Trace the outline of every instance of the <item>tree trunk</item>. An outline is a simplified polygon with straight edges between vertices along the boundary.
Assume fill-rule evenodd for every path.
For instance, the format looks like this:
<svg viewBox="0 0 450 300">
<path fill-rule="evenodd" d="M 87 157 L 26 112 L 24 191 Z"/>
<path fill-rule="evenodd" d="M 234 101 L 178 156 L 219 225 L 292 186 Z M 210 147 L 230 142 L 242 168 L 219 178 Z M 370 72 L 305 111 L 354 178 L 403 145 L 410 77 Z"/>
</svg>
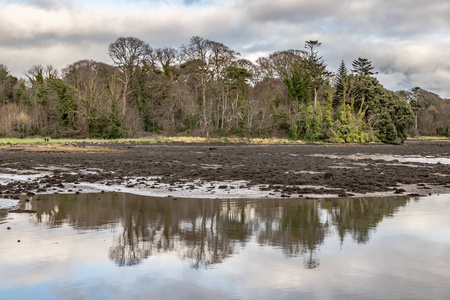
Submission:
<svg viewBox="0 0 450 300">
<path fill-rule="evenodd" d="M 315 87 L 314 92 L 314 109 L 318 108 L 317 107 L 317 101 L 318 103 L 317 94 L 317 90 Z"/>
<path fill-rule="evenodd" d="M 126 115 L 127 103 L 127 99 L 128 87 L 129 81 L 128 76 L 126 76 L 124 84 L 124 89 L 122 99 L 123 103 L 122 104 L 122 112 L 124 116 Z"/>
</svg>

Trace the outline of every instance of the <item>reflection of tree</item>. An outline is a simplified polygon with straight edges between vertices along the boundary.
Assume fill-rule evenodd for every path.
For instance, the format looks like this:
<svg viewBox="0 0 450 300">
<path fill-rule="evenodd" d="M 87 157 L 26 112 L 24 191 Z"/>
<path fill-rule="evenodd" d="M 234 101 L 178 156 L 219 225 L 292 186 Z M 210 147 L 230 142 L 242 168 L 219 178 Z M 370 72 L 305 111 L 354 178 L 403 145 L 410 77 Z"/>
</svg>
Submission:
<svg viewBox="0 0 450 300">
<path fill-rule="evenodd" d="M 0 224 L 4 223 L 5 220 L 7 216 L 7 210 L 1 209 L 0 210 Z"/>
<path fill-rule="evenodd" d="M 315 258 L 317 247 L 323 242 L 329 224 L 322 222 L 319 205 L 319 201 L 301 201 L 295 200 L 287 201 L 286 200 L 274 202 L 272 211 L 266 209 L 260 214 L 264 214 L 266 221 L 265 230 L 259 232 L 258 240 L 262 244 L 269 244 L 275 246 L 281 246 L 288 256 L 305 255 L 305 268 L 316 268 L 319 264 L 319 260 Z"/>
<path fill-rule="evenodd" d="M 190 226 L 185 226 L 180 232 L 180 237 L 185 243 L 187 248 L 183 256 L 193 261 L 193 267 L 197 268 L 203 264 L 207 265 L 221 262 L 225 258 L 234 253 L 237 243 L 245 244 L 245 242 L 251 234 L 250 224 L 246 221 L 246 207 L 245 202 L 231 203 L 230 200 L 224 202 L 207 200 L 203 200 L 201 208 L 198 209 L 197 214 L 191 215 L 189 219 Z"/>
<path fill-rule="evenodd" d="M 353 239 L 359 243 L 366 243 L 370 237 L 370 231 L 375 229 L 379 222 L 380 222 L 386 217 L 391 217 L 396 212 L 398 208 L 404 206 L 408 203 L 409 199 L 408 197 L 388 197 L 384 198 L 371 198 L 345 199 L 338 201 L 329 201 L 322 206 L 327 209 L 333 223 L 336 227 L 342 242 L 344 241 L 344 237 L 348 233 L 352 235 Z"/>
<path fill-rule="evenodd" d="M 50 227 L 58 227 L 67 222 L 77 229 L 113 228 L 114 240 L 108 256 L 121 266 L 138 264 L 144 259 L 150 256 L 168 252 L 176 252 L 181 258 L 189 260 L 194 268 L 204 267 L 221 262 L 244 246 L 251 236 L 255 236 L 260 244 L 279 247 L 289 256 L 304 256 L 304 268 L 313 269 L 319 267 L 318 249 L 329 232 L 337 231 L 342 241 L 348 233 L 361 244 L 369 240 L 371 232 L 384 217 L 392 216 L 398 207 L 406 205 L 409 200 L 405 197 L 389 198 L 326 200 L 224 200 L 180 199 L 176 201 L 171 199 L 156 199 L 124 194 L 88 194 L 84 195 L 49 195 L 41 202 L 31 201 L 26 208 L 38 210 L 34 222 L 43 223 Z"/>
<path fill-rule="evenodd" d="M 283 220 L 283 231 L 284 235 L 292 236 L 292 245 L 301 245 L 302 247 L 301 253 L 309 253 L 309 257 L 305 260 L 305 267 L 309 269 L 315 268 L 319 265 L 318 260 L 313 258 L 313 254 L 318 246 L 323 242 L 328 224 L 321 223 L 317 201 L 312 201 L 310 202 L 300 202 L 300 205 L 293 208 L 288 209 L 286 216 Z"/>
</svg>

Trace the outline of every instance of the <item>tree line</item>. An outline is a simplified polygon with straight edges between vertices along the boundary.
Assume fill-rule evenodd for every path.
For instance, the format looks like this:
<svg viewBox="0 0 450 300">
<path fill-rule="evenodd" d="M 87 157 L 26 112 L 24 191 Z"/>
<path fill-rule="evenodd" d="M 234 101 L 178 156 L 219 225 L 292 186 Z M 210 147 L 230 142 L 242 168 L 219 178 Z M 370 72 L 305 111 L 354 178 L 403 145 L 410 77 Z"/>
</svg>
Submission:
<svg viewBox="0 0 450 300">
<path fill-rule="evenodd" d="M 372 63 L 366 58 L 354 59 L 350 72 L 343 61 L 335 73 L 330 72 L 324 60 L 319 54 L 320 42 L 314 40 L 306 41 L 303 49 L 278 51 L 259 58 L 254 62 L 240 58 L 240 54 L 222 43 L 195 36 L 179 48 L 166 47 L 155 49 L 145 42 L 135 37 L 121 37 L 109 45 L 108 52 L 113 64 L 108 64 L 91 60 L 80 60 L 59 71 L 51 66 L 35 65 L 25 72 L 25 78 L 16 78 L 9 73 L 7 66 L 0 64 L 0 136 L 22 137 L 29 136 L 112 138 L 145 136 L 154 133 L 169 135 L 270 137 L 287 137 L 312 141 L 351 142 L 378 141 L 397 144 L 403 142 L 409 133 L 448 134 L 448 116 L 440 116 L 446 109 L 435 110 L 433 123 L 421 121 L 430 117 L 429 108 L 422 108 L 422 101 L 416 90 L 395 93 L 385 89 L 374 76 Z M 441 103 L 449 110 L 448 100 Z M 428 128 L 422 132 L 425 123 Z"/>
</svg>

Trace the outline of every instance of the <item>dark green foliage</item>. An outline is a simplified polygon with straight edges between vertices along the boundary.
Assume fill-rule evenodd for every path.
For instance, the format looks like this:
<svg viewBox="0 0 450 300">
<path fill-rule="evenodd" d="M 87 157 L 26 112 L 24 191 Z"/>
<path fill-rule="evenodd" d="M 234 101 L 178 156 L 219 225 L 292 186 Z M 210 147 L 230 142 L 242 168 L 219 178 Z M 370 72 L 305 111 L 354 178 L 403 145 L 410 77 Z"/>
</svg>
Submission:
<svg viewBox="0 0 450 300">
<path fill-rule="evenodd" d="M 20 82 L 18 82 L 16 86 L 16 92 L 17 102 L 23 104 L 24 104 L 29 107 L 33 106 L 32 105 L 32 102 L 30 97 L 28 93 L 27 92 L 27 88 L 24 82 L 22 81 Z"/>
<path fill-rule="evenodd" d="M 305 48 L 309 50 L 309 54 L 307 58 L 305 63 L 305 67 L 310 78 L 310 84 L 309 89 L 311 94 L 311 98 L 314 102 L 314 106 L 317 106 L 318 96 L 318 92 L 321 86 L 323 86 L 328 80 L 332 73 L 327 70 L 327 66 L 324 61 L 322 57 L 318 55 L 318 51 L 315 50 L 323 45 L 319 41 L 315 40 L 310 40 L 305 42 Z"/>
<path fill-rule="evenodd" d="M 372 66 L 372 62 L 367 59 L 368 58 L 363 58 L 359 57 L 359 58 L 353 61 L 352 64 L 352 68 L 353 66 L 352 72 L 358 74 L 356 75 L 368 76 L 372 75 L 377 74 L 377 72 L 373 72 L 374 67 Z"/>
<path fill-rule="evenodd" d="M 347 98 L 350 91 L 350 82 L 347 69 L 345 65 L 344 61 L 342 61 L 340 66 L 333 81 L 334 85 L 334 93 L 333 98 L 332 105 L 334 108 L 338 108 L 344 104 L 345 104 Z"/>
<path fill-rule="evenodd" d="M 51 78 L 48 83 L 48 88 L 57 94 L 56 103 L 56 109 L 59 115 L 60 123 L 63 128 L 75 129 L 76 127 L 78 107 L 77 106 L 76 92 L 74 88 L 68 85 L 61 79 Z"/>
<path fill-rule="evenodd" d="M 124 137 L 123 130 L 123 123 L 124 119 L 123 116 L 120 116 L 116 108 L 111 114 L 107 115 L 101 115 L 97 117 L 92 116 L 88 118 L 88 125 L 89 129 L 90 137 L 97 138 L 115 139 Z"/>
<path fill-rule="evenodd" d="M 303 68 L 296 62 L 293 67 L 290 73 L 284 73 L 284 84 L 286 85 L 290 101 L 295 101 L 305 104 L 309 102 L 310 97 L 309 88 L 311 83 L 311 79 L 307 71 Z"/>
<path fill-rule="evenodd" d="M 380 141 L 393 144 L 400 144 L 404 142 L 407 137 L 406 133 L 409 127 L 413 126 L 415 123 L 414 115 L 409 104 L 394 93 L 385 89 L 375 78 L 366 76 L 354 76 L 355 87 L 354 98 L 354 107 L 355 111 L 366 111 L 365 115 L 366 119 L 375 131 Z"/>
<path fill-rule="evenodd" d="M 238 103 L 239 107 L 245 99 L 246 97 L 246 89 L 248 85 L 248 79 L 252 77 L 252 74 L 248 72 L 245 68 L 233 67 L 227 67 L 227 71 L 225 79 L 225 84 L 229 86 L 232 90 L 236 90 L 240 95 Z"/>
<path fill-rule="evenodd" d="M 4 65 L 0 63 L 0 104 L 15 103 L 27 102 L 27 98 L 24 92 L 26 89 L 25 85 L 23 81 L 19 81 L 19 79 L 9 74 L 8 68 Z"/>
<path fill-rule="evenodd" d="M 233 67 L 233 66 L 227 68 L 226 78 L 225 81 L 227 85 L 234 89 L 243 90 L 248 84 L 248 79 L 252 77 L 252 74 L 248 72 L 245 68 Z"/>
<path fill-rule="evenodd" d="M 167 97 L 169 87 L 167 85 L 166 80 L 162 73 L 158 74 L 152 74 L 148 67 L 138 68 L 135 72 L 135 74 L 131 83 L 131 92 L 128 97 L 138 110 L 141 119 L 143 123 L 144 131 L 149 132 L 157 132 L 158 130 L 157 123 L 153 119 L 153 113 L 154 107 L 153 107 L 155 95 L 163 95 L 163 99 Z M 147 83 L 153 82 L 157 78 L 161 78 L 161 83 L 157 85 L 151 85 Z"/>
<path fill-rule="evenodd" d="M 8 75 L 2 80 L 0 77 L 0 89 L 2 92 L 0 95 L 0 103 L 7 103 L 18 102 L 18 97 L 16 88 L 18 80 L 16 77 Z"/>
</svg>

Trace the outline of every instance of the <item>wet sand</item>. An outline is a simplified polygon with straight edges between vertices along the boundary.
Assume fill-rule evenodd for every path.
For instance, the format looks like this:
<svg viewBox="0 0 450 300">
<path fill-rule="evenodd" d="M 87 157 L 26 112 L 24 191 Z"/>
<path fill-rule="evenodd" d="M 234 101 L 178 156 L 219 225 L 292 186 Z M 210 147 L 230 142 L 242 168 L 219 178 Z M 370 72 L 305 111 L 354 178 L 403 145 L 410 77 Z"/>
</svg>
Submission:
<svg viewBox="0 0 450 300">
<path fill-rule="evenodd" d="M 118 191 L 165 197 L 212 197 L 216 198 L 239 197 L 303 198 L 313 196 L 347 197 L 351 196 L 401 194 L 414 196 L 435 193 L 450 193 L 450 142 L 408 141 L 400 146 L 378 144 L 358 145 L 311 144 L 299 145 L 251 145 L 229 144 L 121 144 L 95 145 L 96 152 L 75 151 L 71 152 L 30 152 L 5 148 L 0 149 L 0 198 L 16 198 L 20 195 L 47 193 L 73 193 L 95 191 Z M 75 147 L 95 147 L 81 144 Z M 98 147 L 103 147 L 106 151 L 98 151 Z"/>
</svg>

